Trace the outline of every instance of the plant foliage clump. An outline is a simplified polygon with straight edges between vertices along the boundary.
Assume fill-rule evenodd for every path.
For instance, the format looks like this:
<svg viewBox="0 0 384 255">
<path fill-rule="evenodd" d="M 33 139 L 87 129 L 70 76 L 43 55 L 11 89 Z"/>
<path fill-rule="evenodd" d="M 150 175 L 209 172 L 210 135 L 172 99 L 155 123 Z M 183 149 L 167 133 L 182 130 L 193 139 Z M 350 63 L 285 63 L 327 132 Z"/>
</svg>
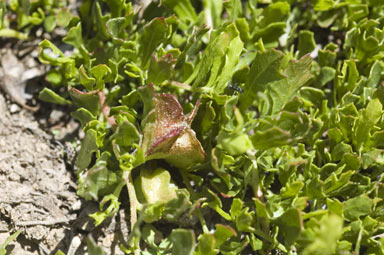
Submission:
<svg viewBox="0 0 384 255">
<path fill-rule="evenodd" d="M 384 160 L 384 85 L 382 81 L 384 64 L 384 2 L 377 0 L 303 0 L 223 1 L 171 0 L 155 1 L 141 7 L 124 0 L 84 0 L 79 6 L 77 15 L 72 14 L 65 24 L 68 30 L 62 42 L 73 47 L 72 55 L 66 54 L 50 40 L 40 42 L 40 61 L 51 66 L 45 78 L 52 84 L 41 91 L 40 98 L 49 102 L 74 105 L 72 116 L 80 122 L 85 134 L 77 160 L 78 194 L 87 199 L 100 200 L 100 212 L 91 215 L 98 225 L 121 207 L 119 197 L 128 196 L 130 201 L 132 231 L 127 244 L 121 248 L 127 253 L 160 254 L 384 254 L 384 186 L 383 182 Z M 159 222 L 169 222 L 172 229 L 165 229 Z M 34 24 L 36 19 L 30 18 L 28 24 Z M 38 9 L 32 17 L 43 13 Z M 2 3 L 0 11 L 7 7 Z"/>
</svg>

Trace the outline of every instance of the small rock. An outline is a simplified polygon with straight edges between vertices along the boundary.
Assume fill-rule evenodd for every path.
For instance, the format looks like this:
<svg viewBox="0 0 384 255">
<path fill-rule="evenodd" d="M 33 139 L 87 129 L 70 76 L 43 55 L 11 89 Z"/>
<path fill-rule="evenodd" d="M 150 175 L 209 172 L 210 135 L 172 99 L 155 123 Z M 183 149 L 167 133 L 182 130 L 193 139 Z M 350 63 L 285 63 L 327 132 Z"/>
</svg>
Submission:
<svg viewBox="0 0 384 255">
<path fill-rule="evenodd" d="M 85 135 L 85 134 L 83 130 L 81 130 L 79 131 L 79 135 L 78 135 L 80 140 L 84 139 Z"/>
<path fill-rule="evenodd" d="M 20 107 L 16 104 L 11 104 L 10 107 L 9 111 L 11 112 L 9 113 L 16 113 L 20 111 Z"/>
<path fill-rule="evenodd" d="M 75 236 L 72 240 L 69 248 L 67 253 L 68 255 L 72 255 L 76 253 L 77 248 L 81 245 L 81 240 L 79 236 Z"/>
<path fill-rule="evenodd" d="M 62 117 L 63 117 L 65 113 L 63 111 L 55 110 L 55 109 L 51 112 L 50 117 L 50 122 L 53 123 L 59 122 Z"/>
<path fill-rule="evenodd" d="M 78 200 L 72 204 L 71 209 L 74 211 L 80 210 L 81 208 L 81 204 L 82 206 L 81 201 L 82 200 Z"/>
<path fill-rule="evenodd" d="M 0 233 L 3 232 L 8 232 L 8 224 L 4 221 L 0 221 Z M 0 242 L 1 243 L 5 243 L 1 241 L 0 241 Z M 1 234 L 0 235 L 0 239 L 1 240 Z"/>
</svg>

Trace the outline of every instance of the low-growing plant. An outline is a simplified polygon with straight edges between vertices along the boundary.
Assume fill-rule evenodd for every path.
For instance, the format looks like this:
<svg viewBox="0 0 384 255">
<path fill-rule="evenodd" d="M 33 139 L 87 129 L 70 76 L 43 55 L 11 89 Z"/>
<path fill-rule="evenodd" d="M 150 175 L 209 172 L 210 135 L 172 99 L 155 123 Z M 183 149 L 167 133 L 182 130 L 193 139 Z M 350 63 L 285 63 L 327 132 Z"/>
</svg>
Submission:
<svg viewBox="0 0 384 255">
<path fill-rule="evenodd" d="M 14 233 L 7 238 L 0 246 L 0 255 L 5 255 L 7 254 L 7 250 L 6 249 L 9 244 L 16 239 L 21 232 L 22 231 L 18 231 Z"/>
<path fill-rule="evenodd" d="M 72 116 L 80 122 L 85 134 L 75 165 L 78 178 L 78 195 L 100 201 L 100 211 L 91 215 L 97 225 L 120 210 L 120 197 L 129 196 L 131 232 L 128 243 L 120 248 L 127 253 L 153 254 L 383 254 L 384 233 L 383 220 L 384 121 L 383 117 L 384 87 L 382 82 L 384 49 L 384 2 L 377 0 L 280 0 L 241 1 L 237 0 L 171 0 L 155 1 L 139 6 L 123 0 L 83 0 L 67 24 L 68 31 L 62 42 L 73 47 L 72 54 L 65 53 L 51 41 L 43 40 L 40 44 L 39 60 L 51 67 L 45 77 L 53 86 L 44 88 L 39 95 L 42 100 L 75 107 Z M 169 222 L 167 229 L 158 222 Z"/>
<path fill-rule="evenodd" d="M 72 15 L 66 6 L 68 5 L 68 0 L 58 0 L 54 1 L 50 0 L 9 0 L 9 1 L 0 1 L 0 36 L 2 37 L 15 38 L 24 40 L 39 37 L 35 34 L 38 28 L 43 28 L 44 31 L 50 33 L 57 27 L 66 28 L 72 17 Z"/>
</svg>

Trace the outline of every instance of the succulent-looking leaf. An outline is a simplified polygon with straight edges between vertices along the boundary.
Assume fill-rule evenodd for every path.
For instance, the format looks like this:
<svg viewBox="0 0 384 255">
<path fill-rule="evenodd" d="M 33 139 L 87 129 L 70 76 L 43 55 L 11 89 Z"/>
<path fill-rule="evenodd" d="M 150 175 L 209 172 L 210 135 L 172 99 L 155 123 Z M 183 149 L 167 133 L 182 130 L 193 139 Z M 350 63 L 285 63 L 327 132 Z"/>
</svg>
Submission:
<svg viewBox="0 0 384 255">
<path fill-rule="evenodd" d="M 89 254 L 98 255 L 103 255 L 105 254 L 102 248 L 103 247 L 98 246 L 97 244 L 91 235 L 89 234 L 86 239 L 88 251 Z"/>
<path fill-rule="evenodd" d="M 193 231 L 192 230 L 180 229 L 174 229 L 170 235 L 170 239 L 173 245 L 172 254 L 173 255 L 192 255 L 195 248 L 195 236 Z"/>
<path fill-rule="evenodd" d="M 320 250 L 322 254 L 335 254 L 337 242 L 343 233 L 343 222 L 342 218 L 333 214 L 323 216 L 321 220 L 316 222 L 309 222 L 308 225 L 311 224 L 311 227 L 308 226 L 306 231 L 301 234 L 306 237 L 308 236 L 310 239 L 308 246 L 307 245 L 301 254 L 306 255 L 317 254 Z"/>
<path fill-rule="evenodd" d="M 78 170 L 78 171 L 82 171 L 88 167 L 91 162 L 93 153 L 97 151 L 98 148 L 96 140 L 97 140 L 97 133 L 94 129 L 89 129 L 86 133 L 85 137 L 82 142 L 81 148 L 80 150 L 75 164 Z"/>
<path fill-rule="evenodd" d="M 99 91 L 95 90 L 95 91 L 88 92 L 84 92 L 74 88 L 69 88 L 69 93 L 72 99 L 76 106 L 84 108 L 90 111 L 93 115 L 97 115 L 100 111 L 101 106 L 100 103 L 100 98 Z"/>
<path fill-rule="evenodd" d="M 40 91 L 39 95 L 39 99 L 47 102 L 60 104 L 63 105 L 71 104 L 71 101 L 67 100 L 48 88 L 44 88 L 44 89 Z"/>
<path fill-rule="evenodd" d="M 352 221 L 357 219 L 361 216 L 365 215 L 371 212 L 372 208 L 373 202 L 368 196 L 364 195 L 362 196 L 357 197 L 347 200 L 344 204 L 344 214 L 346 218 L 347 219 Z"/>
<path fill-rule="evenodd" d="M 149 169 L 145 169 L 141 170 L 140 175 L 141 188 L 144 196 L 147 202 L 151 204 L 151 203 L 162 202 L 167 202 L 172 199 L 176 198 L 176 191 L 177 187 L 171 183 L 171 177 L 168 171 L 161 168 L 153 170 Z"/>
<path fill-rule="evenodd" d="M 303 224 L 301 214 L 301 212 L 296 209 L 293 209 L 293 208 L 288 210 L 280 217 L 279 222 L 279 226 L 280 226 L 285 237 L 285 240 L 288 246 L 292 245 L 299 236 L 303 228 Z"/>
<path fill-rule="evenodd" d="M 95 165 L 87 171 L 79 173 L 79 182 L 77 194 L 88 200 L 92 199 L 97 200 L 101 196 L 108 194 L 113 191 L 119 180 L 119 178 L 116 173 L 109 170 L 107 166 L 107 161 L 110 156 L 108 152 L 104 152 L 96 161 Z"/>
<path fill-rule="evenodd" d="M 145 26 L 144 31 L 140 40 L 140 50 L 139 50 L 141 58 L 142 66 L 145 66 L 148 62 L 155 49 L 165 40 L 168 30 L 168 25 L 164 17 L 159 17 L 152 20 L 149 24 Z"/>
</svg>

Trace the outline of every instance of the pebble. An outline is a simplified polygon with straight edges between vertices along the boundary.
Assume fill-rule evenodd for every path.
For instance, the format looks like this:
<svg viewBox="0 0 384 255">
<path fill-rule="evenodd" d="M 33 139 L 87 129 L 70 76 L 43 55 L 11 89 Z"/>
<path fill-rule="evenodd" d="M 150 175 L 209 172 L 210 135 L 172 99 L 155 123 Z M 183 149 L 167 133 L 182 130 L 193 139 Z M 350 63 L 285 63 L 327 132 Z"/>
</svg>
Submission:
<svg viewBox="0 0 384 255">
<path fill-rule="evenodd" d="M 16 104 L 11 104 L 10 107 L 9 111 L 11 112 L 9 113 L 16 113 L 20 111 L 20 107 Z"/>
<path fill-rule="evenodd" d="M 81 200 L 78 200 L 72 204 L 71 209 L 74 211 L 80 210 L 81 208 Z"/>
<path fill-rule="evenodd" d="M 79 236 L 74 236 L 72 240 L 68 250 L 67 255 L 73 255 L 75 254 L 77 249 L 81 244 L 81 238 L 80 240 Z"/>
</svg>

